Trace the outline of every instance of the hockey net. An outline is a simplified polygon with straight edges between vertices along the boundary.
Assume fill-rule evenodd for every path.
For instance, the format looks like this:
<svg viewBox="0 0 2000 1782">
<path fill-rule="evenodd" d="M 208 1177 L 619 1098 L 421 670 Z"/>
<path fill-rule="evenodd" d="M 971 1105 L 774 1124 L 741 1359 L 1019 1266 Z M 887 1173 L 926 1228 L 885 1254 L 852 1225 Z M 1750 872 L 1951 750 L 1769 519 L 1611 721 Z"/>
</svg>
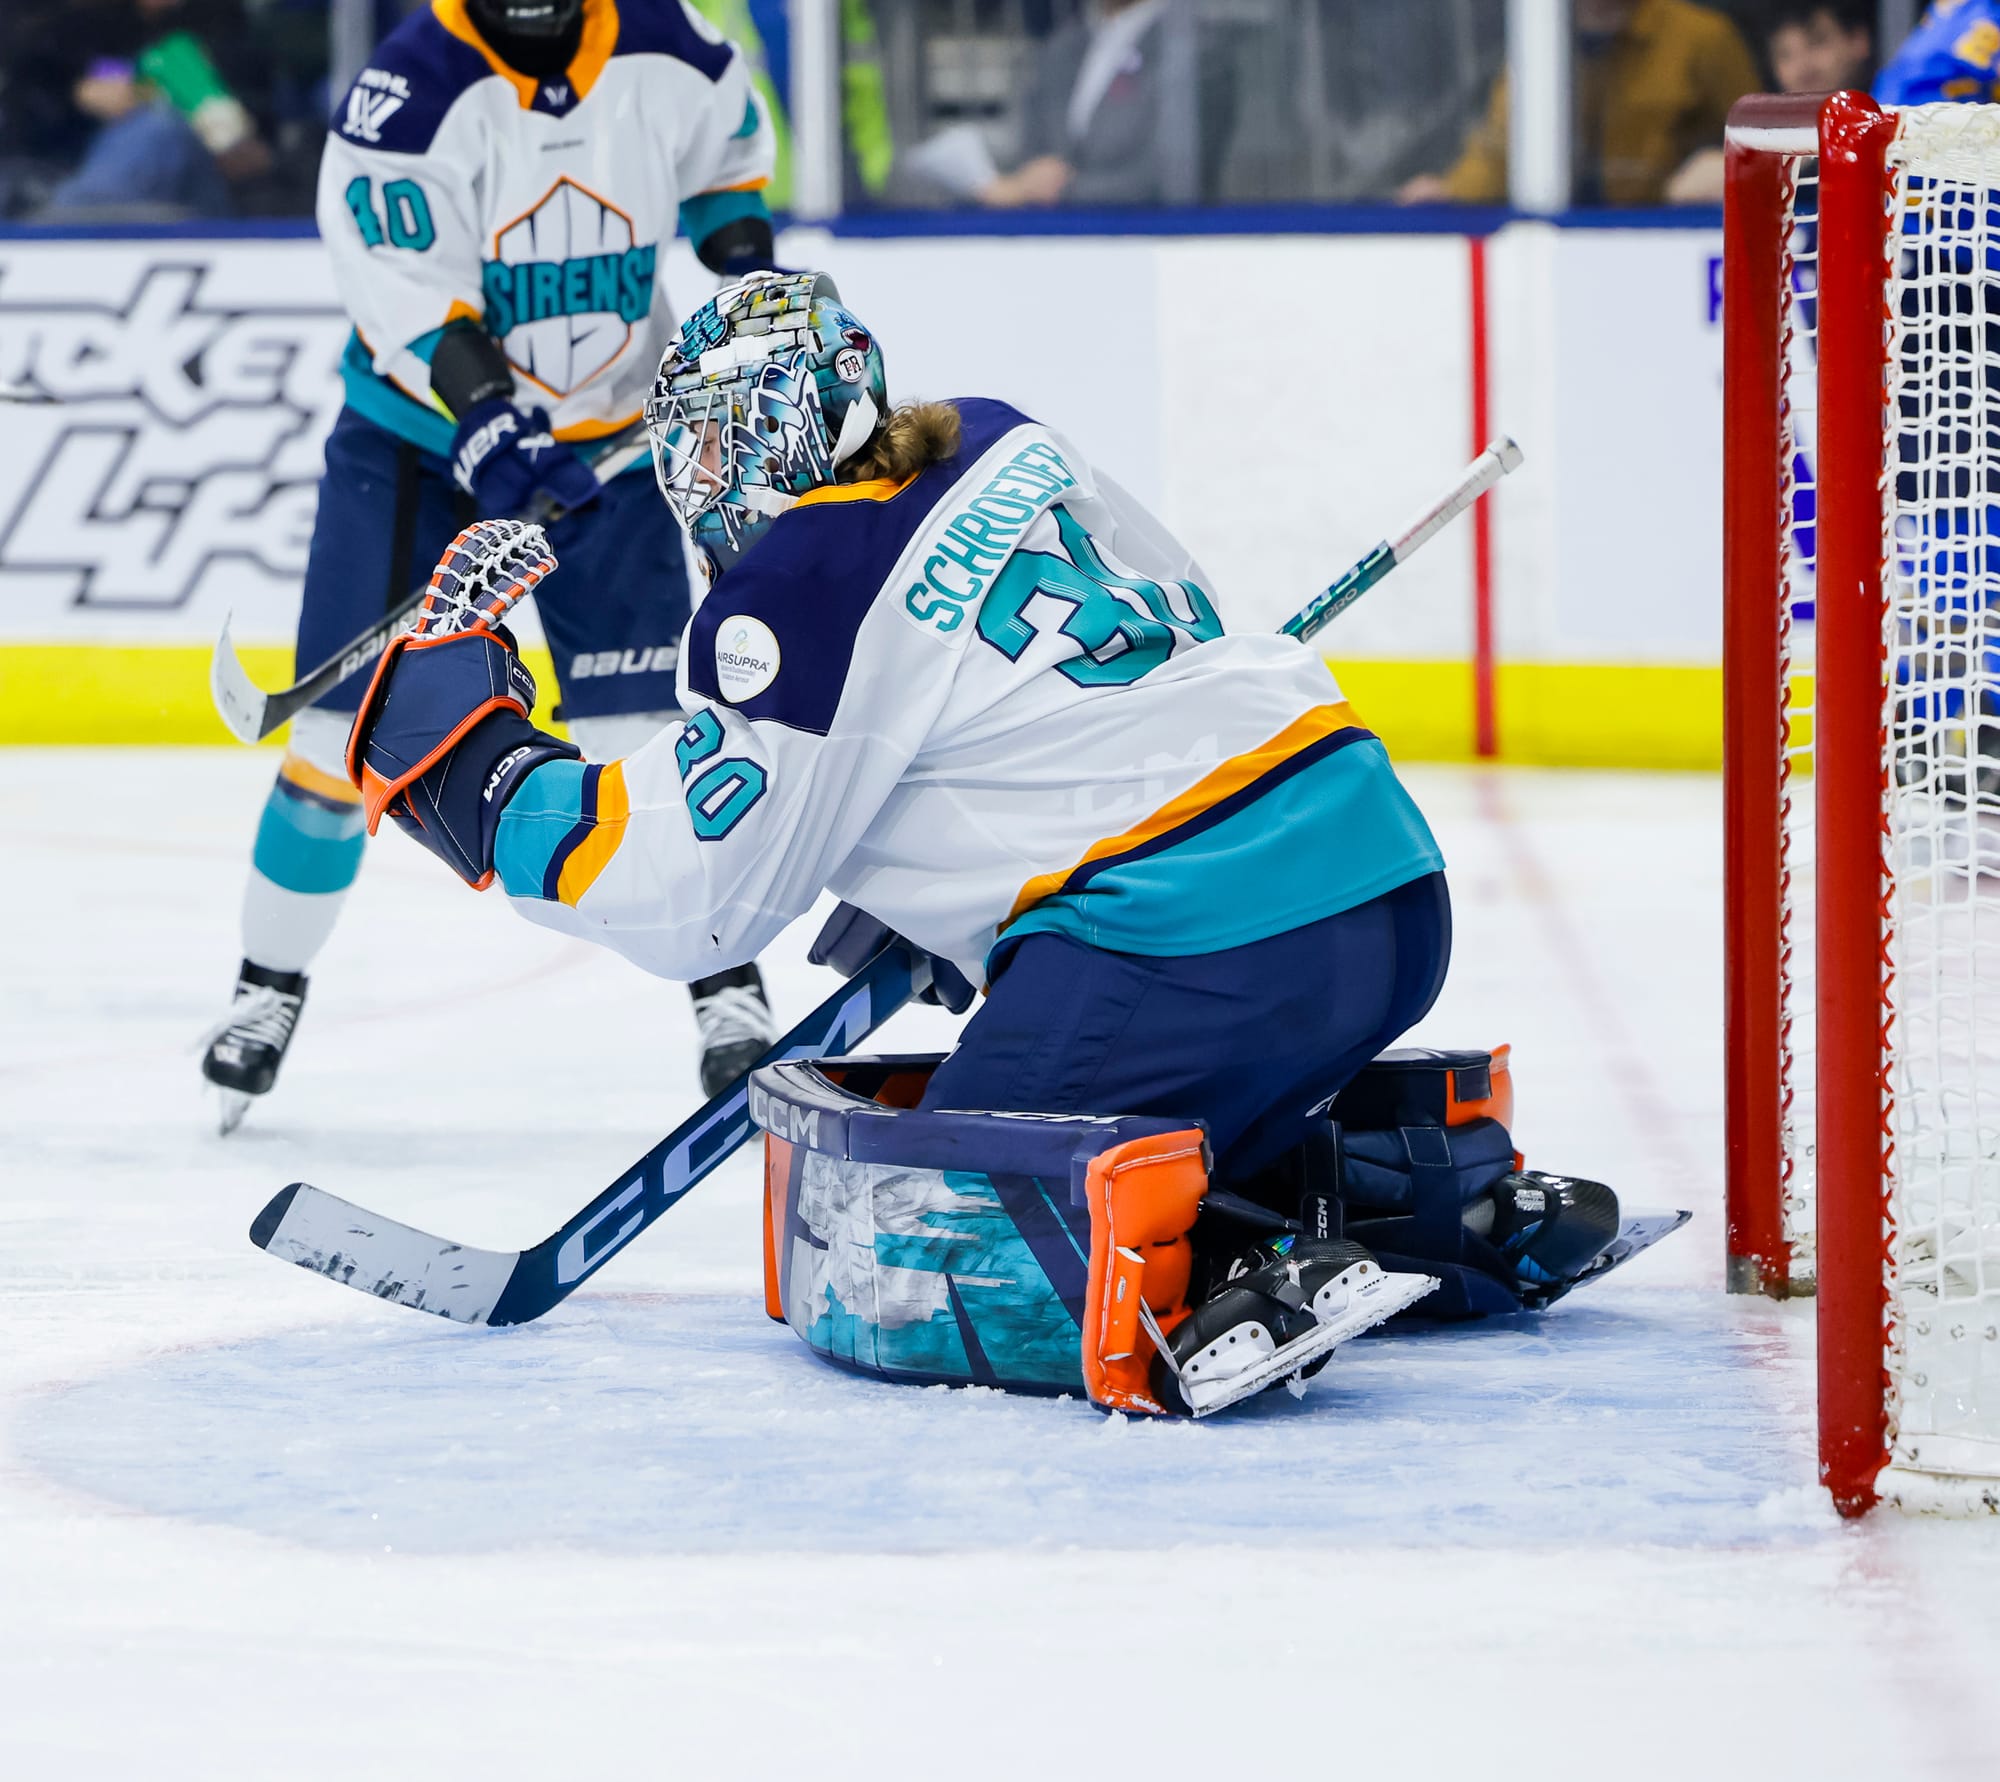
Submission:
<svg viewBox="0 0 2000 1782">
<path fill-rule="evenodd" d="M 1747 100 L 1731 115 L 1725 253 L 1729 1284 L 1781 1295 L 1817 1291 L 1822 1476 L 1850 1514 L 1883 1496 L 1912 1509 L 2000 1509 L 2000 169 L 2000 122 L 1989 107 L 1940 105 L 1886 115 L 1855 94 L 1826 101 Z"/>
</svg>

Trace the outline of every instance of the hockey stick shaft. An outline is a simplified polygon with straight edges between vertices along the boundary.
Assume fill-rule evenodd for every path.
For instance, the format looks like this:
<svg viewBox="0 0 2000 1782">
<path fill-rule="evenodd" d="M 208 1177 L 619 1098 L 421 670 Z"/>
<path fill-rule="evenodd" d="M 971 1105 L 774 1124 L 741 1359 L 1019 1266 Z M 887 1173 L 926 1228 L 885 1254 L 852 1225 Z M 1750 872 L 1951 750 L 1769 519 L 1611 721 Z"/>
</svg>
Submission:
<svg viewBox="0 0 2000 1782">
<path fill-rule="evenodd" d="M 226 620 L 214 649 L 211 662 L 211 692 L 215 707 L 232 734 L 245 743 L 258 743 L 377 657 L 417 610 L 429 589 L 427 582 L 418 585 L 397 605 L 292 686 L 266 693 L 253 684 L 235 651 Z M 601 487 L 635 463 L 649 448 L 634 430 L 591 464 Z M 552 524 L 567 512 L 544 496 L 523 517 L 539 524 Z"/>
<path fill-rule="evenodd" d="M 517 1324 L 544 1316 L 753 1136 L 747 1075 L 690 1117 L 544 1241 L 525 1251 L 493 1251 L 451 1243 L 368 1211 L 305 1183 L 292 1183 L 267 1204 L 250 1227 L 251 1241 L 271 1254 L 373 1296 L 469 1324 Z M 880 954 L 764 1055 L 759 1065 L 852 1049 L 928 986 L 928 968 L 895 946 Z M 1519 447 L 1502 439 L 1480 456 L 1452 490 L 1392 542 L 1384 542 L 1280 629 L 1302 641 L 1321 629 L 1521 461 Z"/>
<path fill-rule="evenodd" d="M 541 1243 L 523 1251 L 494 1251 L 453 1243 L 383 1217 L 301 1182 L 286 1187 L 263 1208 L 250 1228 L 251 1241 L 274 1256 L 380 1298 L 467 1324 L 505 1325 L 533 1321 L 562 1301 L 740 1147 L 753 1134 L 747 1074 L 669 1134 Z M 914 966 L 906 949 L 894 946 L 881 953 L 762 1056 L 760 1065 L 851 1051 L 928 985 L 928 965 Z"/>
<path fill-rule="evenodd" d="M 1281 632 L 1304 643 L 1449 524 L 1524 461 L 1520 447 L 1508 436 L 1493 441 L 1465 470 L 1455 484 L 1399 534 L 1379 544 L 1280 627 Z"/>
</svg>

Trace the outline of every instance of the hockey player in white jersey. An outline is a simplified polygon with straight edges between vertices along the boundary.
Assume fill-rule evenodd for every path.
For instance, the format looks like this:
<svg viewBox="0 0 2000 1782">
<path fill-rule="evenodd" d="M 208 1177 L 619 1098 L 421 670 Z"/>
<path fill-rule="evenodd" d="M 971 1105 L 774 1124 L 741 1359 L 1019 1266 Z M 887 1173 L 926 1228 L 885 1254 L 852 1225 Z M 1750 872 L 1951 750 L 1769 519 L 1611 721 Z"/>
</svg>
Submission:
<svg viewBox="0 0 2000 1782">
<path fill-rule="evenodd" d="M 890 410 L 881 347 L 821 277 L 749 278 L 689 318 L 647 404 L 661 487 L 716 575 L 686 634 L 679 669 L 687 723 L 625 759 L 595 764 L 529 722 L 533 686 L 499 618 L 553 563 L 537 529 L 504 522 L 470 528 L 440 566 L 422 634 L 391 646 L 355 719 L 348 762 L 372 826 L 386 813 L 475 886 L 496 880 L 531 920 L 612 947 L 653 973 L 690 980 L 750 957 L 829 888 L 846 902 L 833 927 L 893 930 L 934 957 L 940 981 L 989 992 L 955 1052 L 930 1077 L 923 1108 L 1163 1114 L 1204 1123 L 1218 1181 L 1249 1184 L 1304 1142 L 1323 1103 L 1432 1005 L 1449 959 L 1449 913 L 1441 857 L 1424 820 L 1320 658 L 1283 636 L 1225 634 L 1205 576 L 1171 536 L 1060 434 L 1000 402 L 970 399 Z M 1183 1368 L 1254 1328 L 1281 1373 L 1350 1315 L 1375 1263 L 1356 1243 L 1305 1233 L 1244 1255 L 1170 1337 Z"/>
<path fill-rule="evenodd" d="M 661 272 L 677 224 L 712 271 L 729 276 L 772 263 L 772 229 L 761 193 L 772 168 L 772 138 L 741 57 L 680 0 L 436 0 L 388 36 L 334 112 L 321 170 L 317 221 L 355 329 L 344 363 L 348 399 L 329 440 L 297 638 L 301 671 L 323 661 L 421 582 L 453 534 L 475 516 L 575 509 L 549 526 L 566 566 L 538 600 L 572 735 L 593 759 L 625 756 L 680 714 L 673 670 L 690 603 L 678 524 L 656 498 L 643 460 L 601 488 L 589 463 L 636 426 L 675 321 Z M 300 1014 L 311 962 L 329 935 L 363 853 L 362 814 L 345 776 L 342 750 L 366 675 L 356 675 L 297 721 L 259 828 L 243 914 L 243 960 L 233 1006 L 209 1043 L 203 1073 L 223 1090 L 225 1131 L 273 1083 Z M 708 1094 L 749 1066 L 772 1034 L 753 951 L 693 978 Z"/>
</svg>

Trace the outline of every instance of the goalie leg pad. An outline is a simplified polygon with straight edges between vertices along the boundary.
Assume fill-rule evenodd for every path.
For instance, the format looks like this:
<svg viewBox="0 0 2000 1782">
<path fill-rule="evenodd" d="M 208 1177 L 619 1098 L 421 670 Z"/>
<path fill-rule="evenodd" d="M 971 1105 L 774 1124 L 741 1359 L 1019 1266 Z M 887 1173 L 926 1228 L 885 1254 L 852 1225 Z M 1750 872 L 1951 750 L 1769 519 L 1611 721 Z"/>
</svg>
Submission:
<svg viewBox="0 0 2000 1782">
<path fill-rule="evenodd" d="M 916 1106 L 936 1058 L 810 1061 L 766 1067 L 752 1075 L 749 1112 L 766 1136 L 765 1306 L 824 1359 L 874 1377 L 924 1384 L 977 1384 L 1024 1392 L 1085 1393 L 1105 1408 L 1159 1412 L 1147 1379 L 1154 1349 L 1144 1323 L 1182 1320 L 1192 1256 L 1188 1235 L 1209 1179 L 1201 1129 L 1158 1118 L 931 1111 Z"/>
<path fill-rule="evenodd" d="M 1383 1255 L 1386 1265 L 1429 1268 L 1444 1284 L 1419 1315 L 1450 1320 L 1547 1306 L 1592 1272 L 1621 1232 L 1619 1198 L 1605 1184 L 1525 1170 L 1507 1129 L 1515 1105 L 1507 1048 L 1490 1053 L 1409 1049 L 1386 1054 L 1363 1071 L 1331 1104 L 1341 1137 L 1345 1230 Z"/>
<path fill-rule="evenodd" d="M 1091 1225 L 1089 1287 L 1081 1336 L 1081 1359 L 1085 1385 L 1093 1402 L 1106 1409 L 1162 1414 L 1171 1408 L 1154 1392 L 1151 1376 L 1156 1344 L 1188 1317 L 1187 1296 L 1194 1257 L 1189 1235 L 1209 1183 L 1205 1149 L 1198 1131 L 1181 1131 L 1130 1140 L 1091 1158 L 1085 1167 L 1085 1190 Z"/>
</svg>

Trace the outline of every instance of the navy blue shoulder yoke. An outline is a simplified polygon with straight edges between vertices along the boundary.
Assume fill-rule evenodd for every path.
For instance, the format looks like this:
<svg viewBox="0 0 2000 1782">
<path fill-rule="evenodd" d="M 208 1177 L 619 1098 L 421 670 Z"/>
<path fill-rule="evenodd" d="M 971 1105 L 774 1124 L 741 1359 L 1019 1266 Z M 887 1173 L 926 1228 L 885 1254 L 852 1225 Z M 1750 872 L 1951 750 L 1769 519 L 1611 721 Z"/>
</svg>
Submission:
<svg viewBox="0 0 2000 1782">
<path fill-rule="evenodd" d="M 961 399 L 962 437 L 958 454 L 930 467 L 890 498 L 815 502 L 782 515 L 734 568 L 717 581 L 692 619 L 684 654 L 691 690 L 712 702 L 733 705 L 746 717 L 823 735 L 830 729 L 851 667 L 856 637 L 893 568 L 922 524 L 974 464 L 1006 433 L 1031 421 L 1008 404 L 982 399 Z M 765 690 L 741 702 L 724 699 L 715 668 L 718 637 L 727 621 L 745 616 L 768 626 L 782 650 L 780 670 Z"/>
<path fill-rule="evenodd" d="M 734 52 L 730 44 L 704 35 L 692 21 L 680 0 L 618 0 L 619 33 L 612 55 L 655 54 L 672 57 L 694 67 L 712 83 L 720 79 Z"/>
<path fill-rule="evenodd" d="M 363 148 L 413 155 L 427 152 L 446 114 L 467 90 L 495 74 L 481 51 L 450 33 L 427 7 L 403 20 L 376 48 L 331 118 L 328 130 Z"/>
</svg>

